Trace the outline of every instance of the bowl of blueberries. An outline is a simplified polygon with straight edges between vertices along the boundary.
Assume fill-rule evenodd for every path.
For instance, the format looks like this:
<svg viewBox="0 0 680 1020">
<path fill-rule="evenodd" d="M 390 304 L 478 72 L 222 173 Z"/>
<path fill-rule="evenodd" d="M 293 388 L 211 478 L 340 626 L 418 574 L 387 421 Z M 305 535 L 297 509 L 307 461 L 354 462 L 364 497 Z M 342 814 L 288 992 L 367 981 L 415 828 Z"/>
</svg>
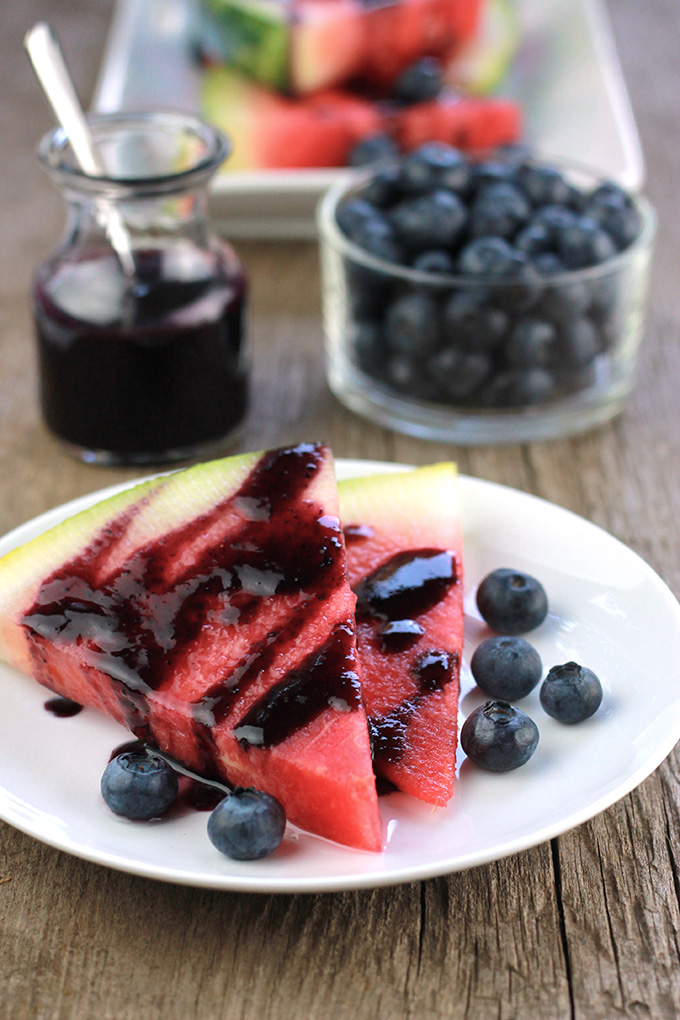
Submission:
<svg viewBox="0 0 680 1020">
<path fill-rule="evenodd" d="M 327 375 L 330 388 L 346 407 L 385 426 L 416 436 L 465 444 L 515 442 L 553 438 L 588 429 L 620 413 L 632 388 L 643 327 L 656 220 L 650 202 L 585 168 L 537 158 L 519 146 L 474 156 L 433 141 L 404 156 L 377 163 L 342 180 L 326 193 L 318 209 Z"/>
</svg>

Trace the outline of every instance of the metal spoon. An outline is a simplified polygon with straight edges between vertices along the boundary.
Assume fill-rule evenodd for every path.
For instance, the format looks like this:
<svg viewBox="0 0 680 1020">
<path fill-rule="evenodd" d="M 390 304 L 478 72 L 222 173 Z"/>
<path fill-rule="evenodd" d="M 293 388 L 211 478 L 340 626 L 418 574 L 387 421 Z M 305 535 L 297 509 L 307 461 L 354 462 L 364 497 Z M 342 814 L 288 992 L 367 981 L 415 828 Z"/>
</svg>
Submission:
<svg viewBox="0 0 680 1020">
<path fill-rule="evenodd" d="M 105 171 L 91 136 L 86 119 L 78 99 L 57 38 L 50 25 L 44 22 L 39 22 L 25 34 L 24 43 L 37 77 L 58 120 L 66 133 L 75 156 L 83 172 L 91 176 L 102 176 Z M 109 239 L 118 257 L 124 273 L 131 277 L 136 273 L 129 236 L 118 208 L 109 203 L 100 203 L 101 216 Z"/>
</svg>

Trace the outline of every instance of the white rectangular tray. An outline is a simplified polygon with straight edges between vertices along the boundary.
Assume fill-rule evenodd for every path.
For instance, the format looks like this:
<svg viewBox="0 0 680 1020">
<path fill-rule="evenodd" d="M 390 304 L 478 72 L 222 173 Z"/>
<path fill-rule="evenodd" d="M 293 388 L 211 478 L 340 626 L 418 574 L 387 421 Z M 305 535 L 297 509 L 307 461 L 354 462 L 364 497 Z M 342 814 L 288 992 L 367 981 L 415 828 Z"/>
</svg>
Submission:
<svg viewBox="0 0 680 1020">
<path fill-rule="evenodd" d="M 514 0 L 519 26 L 519 45 L 511 70 L 499 91 L 521 102 L 525 115 L 526 139 L 546 157 L 575 159 L 634 190 L 642 187 L 644 166 L 638 135 L 603 0 Z M 92 105 L 97 111 L 173 108 L 198 112 L 199 69 L 192 58 L 190 43 L 194 0 L 118 0 Z M 314 211 L 321 193 L 344 171 L 310 170 L 219 174 L 213 185 L 213 212 L 230 237 L 315 237 Z"/>
</svg>

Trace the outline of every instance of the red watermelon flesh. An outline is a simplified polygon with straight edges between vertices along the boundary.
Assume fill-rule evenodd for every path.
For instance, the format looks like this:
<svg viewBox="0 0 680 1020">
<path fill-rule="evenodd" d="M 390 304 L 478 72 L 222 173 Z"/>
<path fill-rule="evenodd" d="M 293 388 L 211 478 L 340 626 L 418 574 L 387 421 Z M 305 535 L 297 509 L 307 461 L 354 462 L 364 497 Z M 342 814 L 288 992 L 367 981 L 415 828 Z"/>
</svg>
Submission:
<svg viewBox="0 0 680 1020">
<path fill-rule="evenodd" d="M 233 784 L 259 787 L 279 797 L 291 822 L 320 835 L 361 849 L 380 850 L 382 843 L 366 718 L 361 701 L 353 615 L 355 599 L 348 582 L 332 457 L 324 446 L 302 445 L 293 448 L 214 461 L 137 487 L 87 510 L 0 560 L 0 654 L 58 694 L 102 710 L 130 728 L 134 734 L 205 775 L 222 776 Z"/>
<path fill-rule="evenodd" d="M 403 791 L 434 805 L 444 805 L 452 795 L 455 769 L 459 675 L 463 638 L 462 533 L 458 508 L 455 465 L 441 464 L 404 473 L 389 473 L 340 483 L 340 502 L 346 540 L 350 580 L 359 597 L 357 607 L 357 635 L 364 702 L 369 719 L 376 772 Z"/>
</svg>

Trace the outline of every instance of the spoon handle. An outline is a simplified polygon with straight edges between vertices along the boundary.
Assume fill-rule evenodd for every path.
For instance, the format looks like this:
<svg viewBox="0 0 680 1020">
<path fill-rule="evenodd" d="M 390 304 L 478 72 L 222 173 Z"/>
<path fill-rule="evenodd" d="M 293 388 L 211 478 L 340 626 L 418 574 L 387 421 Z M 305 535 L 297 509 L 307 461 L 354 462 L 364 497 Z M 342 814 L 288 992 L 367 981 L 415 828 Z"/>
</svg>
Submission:
<svg viewBox="0 0 680 1020">
<path fill-rule="evenodd" d="M 44 22 L 39 22 L 25 33 L 24 44 L 37 77 L 56 116 L 66 133 L 75 156 L 83 172 L 91 176 L 101 176 L 105 171 L 92 139 L 86 119 L 77 96 L 58 41 L 50 25 Z M 129 236 L 119 211 L 115 206 L 108 204 L 101 210 L 106 230 L 112 245 L 119 258 L 123 270 L 129 277 L 134 274 L 135 268 Z"/>
</svg>

